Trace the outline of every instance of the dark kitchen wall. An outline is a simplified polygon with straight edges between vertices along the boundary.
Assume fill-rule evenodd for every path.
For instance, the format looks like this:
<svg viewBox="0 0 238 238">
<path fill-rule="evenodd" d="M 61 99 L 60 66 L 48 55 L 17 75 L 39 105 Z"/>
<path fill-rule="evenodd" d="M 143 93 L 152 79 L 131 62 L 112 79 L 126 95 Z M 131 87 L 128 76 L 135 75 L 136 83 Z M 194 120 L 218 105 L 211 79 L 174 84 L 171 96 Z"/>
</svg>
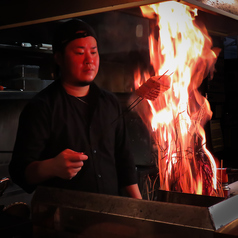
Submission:
<svg viewBox="0 0 238 238">
<path fill-rule="evenodd" d="M 28 100 L 22 99 L 14 100 L 4 99 L 0 99 L 0 180 L 6 178 L 10 178 L 8 170 L 8 166 L 11 159 L 13 147 L 15 141 L 18 123 L 18 119 L 21 112 Z M 16 203 L 23 202 L 29 205 L 31 200 L 32 195 L 30 195 L 22 191 L 22 189 L 15 184 L 10 180 L 9 184 L 2 197 L 0 197 L 0 206 L 3 205 L 7 207 L 12 205 Z"/>
<path fill-rule="evenodd" d="M 225 148 L 223 152 L 223 156 L 227 161 L 227 167 L 234 167 L 238 168 L 238 159 L 236 155 L 237 154 L 238 134 L 238 97 L 237 93 L 238 89 L 238 46 L 237 42 L 238 36 L 229 36 L 231 37 L 226 37 L 224 41 L 225 53 L 224 59 L 225 63 L 224 65 L 225 77 L 224 89 L 226 93 L 225 102 L 225 106 L 224 104 L 225 109 L 222 118 L 222 125 L 224 133 Z"/>
<path fill-rule="evenodd" d="M 221 120 L 224 113 L 225 107 L 225 92 L 224 88 L 225 78 L 225 71 L 224 64 L 225 66 L 224 55 L 224 36 L 218 35 L 214 35 L 210 34 L 213 43 L 213 47 L 220 48 L 220 52 L 215 65 L 215 69 L 213 77 L 210 75 L 204 79 L 201 87 L 202 89 L 201 93 L 207 98 L 210 104 L 211 109 L 212 113 L 212 118 L 205 126 L 206 133 L 207 139 L 207 146 L 210 152 L 216 157 L 220 160 L 224 158 L 221 157 L 221 153 L 224 149 L 224 140 L 223 136 Z"/>
<path fill-rule="evenodd" d="M 11 156 L 11 152 L 13 148 L 18 124 L 18 120 L 20 113 L 22 110 L 27 101 L 25 100 L 1 100 L 0 103 L 0 136 L 0 150 L 1 176 L 3 177 L 8 175 L 7 170 L 8 169 L 4 167 L 8 164 Z"/>
<path fill-rule="evenodd" d="M 40 24 L 39 25 L 16 28 L 0 31 L 0 85 L 5 87 L 4 91 L 0 91 L 0 179 L 5 177 L 10 178 L 8 171 L 8 166 L 11 158 L 17 131 L 19 116 L 26 103 L 40 90 L 46 85 L 52 81 L 52 73 L 54 69 L 53 59 L 51 50 L 45 49 L 40 49 L 41 43 L 50 43 L 51 39 L 51 24 L 49 24 L 44 26 Z M 0 206 L 4 205 L 7 207 L 17 202 L 23 202 L 29 205 L 33 194 L 28 194 L 10 180 L 10 182 L 2 197 L 0 197 Z"/>
<path fill-rule="evenodd" d="M 214 47 L 219 47 L 221 51 L 218 57 L 215 67 L 214 77 L 211 79 L 206 78 L 203 83 L 202 88 L 203 93 L 207 96 L 209 102 L 213 113 L 212 120 L 207 123 L 206 130 L 209 149 L 215 157 L 219 159 L 219 161 L 223 160 L 223 166 L 226 167 L 238 168 L 238 160 L 235 155 L 237 150 L 236 147 L 238 143 L 238 113 L 237 109 L 238 101 L 237 91 L 238 85 L 238 61 L 237 40 L 237 36 L 227 36 L 216 34 L 211 34 Z"/>
<path fill-rule="evenodd" d="M 33 27 L 26 27 L 24 28 L 18 28 L 0 31 L 0 85 L 4 87 L 4 91 L 0 91 L 0 179 L 5 177 L 9 178 L 8 165 L 11 159 L 14 144 L 17 130 L 19 116 L 24 106 L 39 90 L 52 81 L 52 53 L 47 50 L 40 50 L 38 46 L 40 41 L 35 40 L 37 36 L 40 38 L 43 34 L 40 26 L 37 35 Z M 25 202 L 29 204 L 32 195 L 27 194 L 10 180 L 8 187 L 4 194 L 0 199 L 0 205 L 10 205 L 16 202 Z M 31 47 L 25 43 L 32 43 Z M 48 34 L 46 34 L 46 39 L 48 38 Z"/>
</svg>

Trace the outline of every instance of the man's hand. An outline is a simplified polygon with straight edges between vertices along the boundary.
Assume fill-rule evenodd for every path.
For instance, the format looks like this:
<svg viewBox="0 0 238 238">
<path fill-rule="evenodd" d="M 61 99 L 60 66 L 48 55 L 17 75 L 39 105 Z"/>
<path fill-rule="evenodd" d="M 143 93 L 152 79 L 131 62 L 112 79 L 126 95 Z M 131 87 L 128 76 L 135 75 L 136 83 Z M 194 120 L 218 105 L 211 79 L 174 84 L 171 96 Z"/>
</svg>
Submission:
<svg viewBox="0 0 238 238">
<path fill-rule="evenodd" d="M 83 161 L 87 160 L 88 156 L 81 152 L 76 152 L 69 149 L 66 149 L 53 158 L 41 161 L 35 161 L 29 164 L 26 169 L 25 171 L 25 175 L 26 181 L 30 184 L 38 184 L 55 177 L 59 177 L 65 179 L 71 179 L 81 170 L 84 163 Z"/>
<path fill-rule="evenodd" d="M 82 169 L 82 167 L 84 164 L 83 160 L 84 161 L 88 159 L 88 156 L 81 152 L 76 152 L 72 150 L 68 149 L 66 149 L 63 151 L 54 158 L 53 159 L 53 163 L 54 167 L 52 169 L 55 176 L 65 179 L 71 179 L 75 176 L 76 176 L 78 172 Z"/>
</svg>

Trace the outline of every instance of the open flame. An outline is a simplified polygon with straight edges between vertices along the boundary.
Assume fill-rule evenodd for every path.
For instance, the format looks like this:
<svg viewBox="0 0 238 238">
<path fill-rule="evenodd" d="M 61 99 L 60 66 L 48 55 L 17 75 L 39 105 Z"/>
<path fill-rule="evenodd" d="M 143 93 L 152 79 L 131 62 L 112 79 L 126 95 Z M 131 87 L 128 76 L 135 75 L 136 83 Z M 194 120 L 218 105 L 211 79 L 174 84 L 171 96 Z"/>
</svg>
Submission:
<svg viewBox="0 0 238 238">
<path fill-rule="evenodd" d="M 201 84 L 203 80 L 209 74 L 212 78 L 215 67 L 216 59 L 221 49 L 211 49 L 212 45 L 212 41 L 207 32 L 206 27 L 198 27 L 195 23 L 196 10 L 190 7 L 174 1 L 170 1 L 141 7 L 142 14 L 148 18 L 154 19 L 153 24 L 152 31 L 149 38 L 150 60 L 155 76 L 166 75 L 165 79 L 170 86 L 169 90 L 165 92 L 153 101 L 145 101 L 149 106 L 142 105 L 143 108 L 139 107 L 138 112 L 146 124 L 150 121 L 150 126 L 153 130 L 153 134 L 158 153 L 158 163 L 161 189 L 189 193 L 211 195 L 222 195 L 222 190 L 217 188 L 216 164 L 215 160 L 206 147 L 206 137 L 203 127 L 207 121 L 211 119 L 212 114 L 208 100 L 199 93 L 198 88 Z M 151 76 L 149 72 L 142 72 L 139 68 L 135 73 L 135 90 Z"/>
</svg>

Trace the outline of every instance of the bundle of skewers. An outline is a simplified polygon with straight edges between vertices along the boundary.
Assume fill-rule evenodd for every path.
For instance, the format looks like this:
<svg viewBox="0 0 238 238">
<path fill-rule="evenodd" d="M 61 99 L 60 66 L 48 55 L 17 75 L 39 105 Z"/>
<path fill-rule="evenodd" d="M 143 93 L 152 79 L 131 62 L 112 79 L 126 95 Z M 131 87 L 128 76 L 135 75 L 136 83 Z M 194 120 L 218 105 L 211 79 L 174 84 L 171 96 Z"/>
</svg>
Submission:
<svg viewBox="0 0 238 238">
<path fill-rule="evenodd" d="M 112 122 L 113 123 L 123 115 L 124 115 L 130 111 L 135 107 L 143 100 L 145 99 L 153 101 L 158 98 L 158 96 L 166 91 L 170 88 L 170 85 L 168 83 L 169 80 L 167 79 L 169 78 L 171 74 L 169 75 L 165 74 L 169 71 L 166 71 L 163 75 L 159 76 L 152 76 L 137 89 L 135 90 L 135 94 L 138 96 L 125 110 L 119 117 Z"/>
<path fill-rule="evenodd" d="M 138 97 L 127 107 L 126 111 L 130 111 L 131 110 L 143 100 L 145 99 L 153 101 L 158 98 L 158 96 L 168 90 L 170 87 L 167 81 L 171 74 L 170 75 L 166 75 L 167 71 L 161 76 L 155 76 L 151 77 L 145 82 L 136 90 L 135 89 L 135 93 Z"/>
</svg>

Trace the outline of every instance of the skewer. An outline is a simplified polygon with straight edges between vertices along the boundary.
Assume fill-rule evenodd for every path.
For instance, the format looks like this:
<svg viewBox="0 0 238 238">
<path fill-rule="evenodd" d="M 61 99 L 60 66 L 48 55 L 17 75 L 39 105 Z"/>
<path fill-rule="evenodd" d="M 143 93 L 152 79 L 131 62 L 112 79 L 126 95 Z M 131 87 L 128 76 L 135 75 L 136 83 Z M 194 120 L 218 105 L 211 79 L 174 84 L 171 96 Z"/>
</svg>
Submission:
<svg viewBox="0 0 238 238">
<path fill-rule="evenodd" d="M 139 97 L 137 97 L 136 100 L 133 101 L 126 109 L 126 111 L 130 111 L 131 110 L 143 100 L 143 98 Z"/>
</svg>

